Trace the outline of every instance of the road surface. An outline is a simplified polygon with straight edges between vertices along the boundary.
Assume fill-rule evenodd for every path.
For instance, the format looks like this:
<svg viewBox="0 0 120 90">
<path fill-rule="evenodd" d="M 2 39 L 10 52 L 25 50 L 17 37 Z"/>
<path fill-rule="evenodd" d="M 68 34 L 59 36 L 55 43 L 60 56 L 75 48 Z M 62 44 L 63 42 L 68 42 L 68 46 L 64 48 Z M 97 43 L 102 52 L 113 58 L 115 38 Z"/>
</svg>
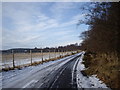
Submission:
<svg viewBox="0 0 120 90">
<path fill-rule="evenodd" d="M 5 77 L 3 72 L 3 74 L 4 78 L 3 76 L 2 84 L 2 88 L 77 88 L 76 77 L 75 78 L 76 70 L 76 66 L 79 58 L 81 57 L 82 53 L 78 53 L 80 54 L 73 55 L 58 61 L 57 61 L 54 63 L 42 68 L 37 67 L 37 68 L 30 70 L 26 70 L 25 72 L 25 70 L 19 74 L 13 75 L 12 77 L 12 75 L 6 79 L 6 75 Z"/>
<path fill-rule="evenodd" d="M 85 76 L 82 72 L 85 68 L 84 64 L 82 63 L 83 61 L 84 53 L 86 52 L 82 52 L 74 55 L 73 55 L 60 59 L 53 61 L 52 61 L 35 66 L 29 66 L 31 67 L 22 68 L 21 70 L 15 69 L 17 70 L 13 70 L 6 72 L 2 72 L 2 77 L 0 77 L 1 80 L 2 78 L 2 86 L 0 82 L 0 87 L 1 89 L 1 85 L 3 89 L 8 88 L 12 88 L 12 90 L 13 90 L 13 88 L 21 89 L 22 88 L 37 88 L 52 89 L 52 88 L 56 89 L 63 88 L 67 88 L 80 89 L 80 88 L 85 90 L 85 88 L 108 88 L 108 90 L 110 90 L 105 84 L 96 77 L 96 75 L 89 76 Z"/>
</svg>

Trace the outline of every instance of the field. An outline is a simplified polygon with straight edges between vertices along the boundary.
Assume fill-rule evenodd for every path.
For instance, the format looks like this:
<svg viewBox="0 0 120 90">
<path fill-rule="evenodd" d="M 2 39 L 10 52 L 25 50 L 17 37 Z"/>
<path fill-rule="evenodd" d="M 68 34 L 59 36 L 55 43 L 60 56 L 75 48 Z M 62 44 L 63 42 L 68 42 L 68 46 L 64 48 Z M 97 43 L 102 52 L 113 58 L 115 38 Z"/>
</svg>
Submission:
<svg viewBox="0 0 120 90">
<path fill-rule="evenodd" d="M 63 56 L 72 54 L 74 52 L 49 52 L 51 53 L 47 52 L 43 52 L 45 53 L 14 53 L 14 57 L 12 53 L 8 53 L 0 55 L 0 57 L 2 60 L 1 59 L 2 63 L 1 61 L 2 68 L 8 68 L 13 67 L 13 62 L 15 66 L 23 66 L 29 64 L 27 65 L 35 63 L 40 62 L 43 60 L 44 61 L 55 58 L 62 57 Z"/>
</svg>

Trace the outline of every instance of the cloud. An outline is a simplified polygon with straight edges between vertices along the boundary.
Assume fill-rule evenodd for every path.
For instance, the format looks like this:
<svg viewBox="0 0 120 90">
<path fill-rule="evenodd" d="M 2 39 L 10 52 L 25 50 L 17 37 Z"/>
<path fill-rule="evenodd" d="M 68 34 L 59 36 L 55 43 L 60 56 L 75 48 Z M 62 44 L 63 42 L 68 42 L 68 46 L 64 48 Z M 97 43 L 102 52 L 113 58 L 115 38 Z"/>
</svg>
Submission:
<svg viewBox="0 0 120 90">
<path fill-rule="evenodd" d="M 55 11 L 59 10 L 57 11 L 61 10 L 74 8 L 76 7 L 73 2 L 66 2 L 68 3 L 64 2 L 59 2 L 61 3 L 54 3 L 54 5 L 50 8 L 54 8 L 50 10 L 54 11 L 52 10 L 55 9 Z"/>
<path fill-rule="evenodd" d="M 49 19 L 47 16 L 43 15 L 40 15 L 36 16 L 38 20 L 38 22 L 45 21 Z"/>
<path fill-rule="evenodd" d="M 70 10 L 75 8 L 76 7 L 73 2 L 66 2 L 68 3 L 64 2 L 56 3 L 58 2 L 54 3 L 50 9 L 50 10 L 53 14 L 53 18 L 55 18 L 59 20 L 63 18 L 64 14 L 65 14 Z"/>
<path fill-rule="evenodd" d="M 75 15 L 72 19 L 74 20 L 78 20 L 77 21 L 81 19 L 85 19 L 83 18 L 87 15 L 85 14 L 77 14 L 79 15 Z"/>
<path fill-rule="evenodd" d="M 0 1 L 0 50 L 2 47 L 2 3 Z"/>
<path fill-rule="evenodd" d="M 83 15 L 75 14 L 70 17 L 69 20 L 65 21 L 63 20 L 68 16 L 64 15 L 66 12 L 66 10 L 68 14 L 70 9 L 71 10 L 77 7 L 73 4 L 75 3 L 38 3 L 3 3 L 3 17 L 2 17 L 4 21 L 3 22 L 3 49 L 7 48 L 22 47 L 33 47 L 37 46 L 40 47 L 50 45 L 58 45 L 63 42 L 71 42 L 71 40 L 69 39 L 73 38 L 72 42 L 73 41 L 78 40 L 77 38 L 76 40 L 75 31 L 70 28 L 72 26 L 76 25 L 76 22 L 77 24 L 79 18 L 83 18 L 85 16 Z M 62 22 L 58 19 L 60 18 L 56 16 L 62 14 L 64 18 L 61 17 Z M 48 10 L 48 11 L 44 11 L 43 7 L 44 8 Z M 51 12 L 48 12 L 49 10 Z M 55 15 L 55 11 L 56 13 Z M 72 35 L 73 33 L 74 35 Z"/>
</svg>

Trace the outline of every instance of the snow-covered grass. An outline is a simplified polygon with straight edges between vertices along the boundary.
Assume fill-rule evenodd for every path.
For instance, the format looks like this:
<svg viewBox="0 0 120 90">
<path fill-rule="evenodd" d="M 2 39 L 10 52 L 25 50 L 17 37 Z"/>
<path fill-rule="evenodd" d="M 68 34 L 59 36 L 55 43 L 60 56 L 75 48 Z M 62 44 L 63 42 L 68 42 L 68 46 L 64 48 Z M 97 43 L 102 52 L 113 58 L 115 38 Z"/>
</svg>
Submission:
<svg viewBox="0 0 120 90">
<path fill-rule="evenodd" d="M 15 66 L 20 66 L 24 65 L 32 63 L 31 62 L 31 57 L 30 53 L 16 53 L 15 52 L 14 57 Z M 8 68 L 13 67 L 13 58 L 12 54 L 2 54 L 2 60 L 1 61 L 3 62 L 0 63 L 3 69 L 4 68 Z M 57 53 L 51 52 L 50 54 L 48 53 L 43 53 L 43 60 L 46 60 L 50 58 L 50 59 L 53 58 L 54 58 L 67 55 L 71 54 L 71 52 L 55 52 Z M 42 53 L 32 53 L 32 60 L 33 64 L 34 62 L 38 62 L 42 61 Z"/>
<path fill-rule="evenodd" d="M 17 69 L 8 71 L 6 72 L 4 71 L 0 73 L 1 75 L 2 73 L 2 78 L 1 76 L 2 80 L 2 85 L 1 83 L 2 86 L 0 87 L 4 86 L 2 87 L 7 87 L 7 85 L 9 85 L 11 83 L 15 83 L 15 80 L 17 82 L 18 81 L 25 78 L 26 79 L 28 77 L 30 77 L 35 74 L 39 71 L 40 73 L 39 72 L 40 75 L 38 77 L 47 75 L 48 71 L 49 73 L 52 72 L 54 70 L 58 70 L 58 68 L 59 68 L 66 63 L 77 56 L 78 55 L 80 54 L 76 54 L 74 55 L 68 56 L 61 59 L 55 60 L 56 61 L 51 61 L 41 64 L 40 64 L 36 66 L 24 67 L 20 69 L 22 70 Z M 50 65 L 50 69 L 49 67 Z M 44 69 L 45 68 L 47 69 Z M 43 69 L 45 70 L 42 70 Z"/>
<path fill-rule="evenodd" d="M 6 72 L 7 71 L 0 72 L 4 75 L 3 76 L 4 79 L 10 77 L 24 72 L 29 71 L 31 72 L 31 70 L 36 70 L 36 68 L 41 69 L 53 64 L 57 63 L 63 60 L 65 60 L 64 64 L 65 62 L 66 64 L 66 60 L 67 62 L 76 56 L 80 54 L 76 54 L 74 55 L 68 56 L 54 61 L 50 61 L 36 66 L 24 67 L 19 70 L 16 68 L 15 70 L 11 70 Z"/>
<path fill-rule="evenodd" d="M 83 75 L 82 72 L 82 71 L 86 69 L 83 63 L 82 63 L 84 55 L 85 52 L 83 52 L 82 56 L 78 59 L 77 72 L 76 76 L 77 78 L 76 77 L 77 81 L 77 87 L 80 88 L 108 88 L 103 82 L 98 79 L 96 75 L 88 76 Z"/>
</svg>

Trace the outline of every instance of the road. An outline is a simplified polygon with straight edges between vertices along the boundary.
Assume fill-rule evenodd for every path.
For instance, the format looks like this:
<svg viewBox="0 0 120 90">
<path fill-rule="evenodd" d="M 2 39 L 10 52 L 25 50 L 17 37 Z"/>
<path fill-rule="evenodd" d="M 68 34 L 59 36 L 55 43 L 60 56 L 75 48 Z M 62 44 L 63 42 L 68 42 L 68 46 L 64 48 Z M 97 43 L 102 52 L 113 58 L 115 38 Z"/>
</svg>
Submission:
<svg viewBox="0 0 120 90">
<path fill-rule="evenodd" d="M 16 75 L 14 75 L 6 79 L 4 78 L 3 78 L 2 82 L 3 80 L 2 87 L 5 88 L 77 88 L 76 80 L 75 73 L 76 75 L 76 70 L 77 60 L 81 55 L 82 53 L 79 54 L 70 56 L 61 60 L 57 61 L 54 63 L 42 68 L 37 67 L 37 70 L 36 68 L 31 70 L 27 70 L 20 73 L 22 74 Z M 4 74 L 2 75 L 4 76 Z"/>
<path fill-rule="evenodd" d="M 52 80 L 46 81 L 47 83 L 44 83 L 41 87 L 44 88 L 47 86 L 49 88 L 74 88 L 72 87 L 75 86 L 73 84 L 72 77 L 73 67 L 75 63 L 75 62 L 78 58 L 79 57 L 75 57 L 75 58 L 71 60 L 65 64 L 52 74 L 50 75 L 51 79 Z M 75 88 L 77 88 L 77 85 L 76 83 L 76 87 L 73 87 Z M 48 81 L 49 83 L 48 85 Z"/>
</svg>

